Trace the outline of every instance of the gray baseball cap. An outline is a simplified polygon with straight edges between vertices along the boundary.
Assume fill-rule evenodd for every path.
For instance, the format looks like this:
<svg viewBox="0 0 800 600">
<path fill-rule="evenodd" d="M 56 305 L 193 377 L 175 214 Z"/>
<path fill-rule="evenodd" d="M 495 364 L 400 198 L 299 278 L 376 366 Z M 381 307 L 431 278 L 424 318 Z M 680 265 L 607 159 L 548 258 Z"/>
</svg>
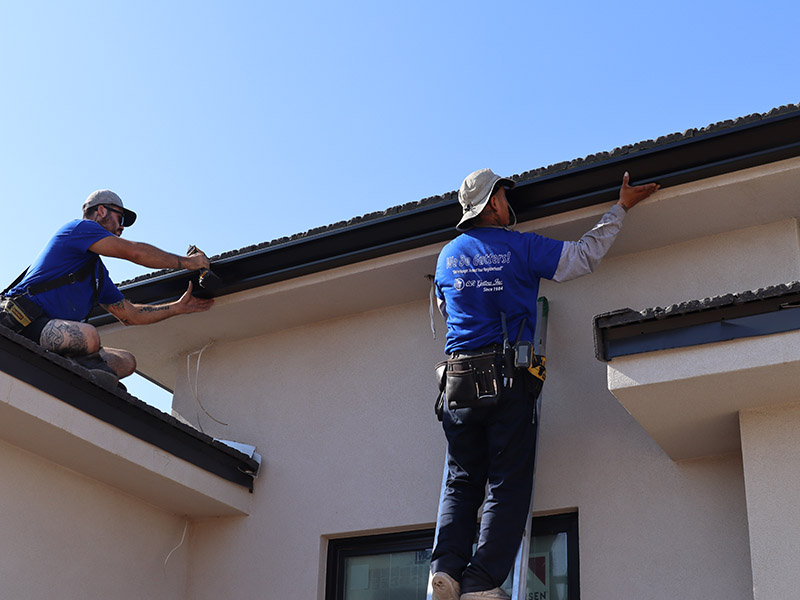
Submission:
<svg viewBox="0 0 800 600">
<path fill-rule="evenodd" d="M 82 208 L 84 212 L 89 208 L 101 205 L 111 205 L 119 207 L 124 212 L 124 227 L 130 227 L 135 221 L 137 217 L 136 213 L 124 207 L 122 200 L 116 193 L 110 190 L 97 190 L 89 195 Z"/>
<path fill-rule="evenodd" d="M 470 221 L 479 215 L 493 195 L 501 185 L 512 189 L 516 183 L 507 178 L 502 178 L 487 168 L 475 171 L 467 176 L 463 182 L 458 192 L 458 198 L 463 210 L 463 216 L 455 228 L 459 231 L 466 231 L 472 227 Z"/>
</svg>

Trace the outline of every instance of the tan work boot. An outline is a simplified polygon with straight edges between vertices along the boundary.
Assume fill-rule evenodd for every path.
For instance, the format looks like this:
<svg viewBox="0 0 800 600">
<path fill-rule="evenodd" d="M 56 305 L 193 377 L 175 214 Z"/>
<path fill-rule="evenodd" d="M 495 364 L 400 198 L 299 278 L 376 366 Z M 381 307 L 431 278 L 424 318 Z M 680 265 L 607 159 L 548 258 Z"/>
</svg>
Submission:
<svg viewBox="0 0 800 600">
<path fill-rule="evenodd" d="M 432 583 L 433 596 L 434 600 L 459 600 L 460 594 L 460 584 L 449 575 L 443 572 L 437 572 L 433 574 Z"/>
<path fill-rule="evenodd" d="M 459 600 L 510 600 L 510 596 L 505 591 L 498 587 L 489 590 L 474 592 L 469 592 L 461 595 Z"/>
</svg>

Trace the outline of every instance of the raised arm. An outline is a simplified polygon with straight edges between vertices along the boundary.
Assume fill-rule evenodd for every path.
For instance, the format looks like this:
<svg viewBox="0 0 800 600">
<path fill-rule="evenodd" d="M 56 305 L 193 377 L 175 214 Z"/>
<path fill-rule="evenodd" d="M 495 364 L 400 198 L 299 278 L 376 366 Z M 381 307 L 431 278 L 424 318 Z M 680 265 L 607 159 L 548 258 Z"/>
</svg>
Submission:
<svg viewBox="0 0 800 600">
<path fill-rule="evenodd" d="M 164 251 L 156 247 L 146 243 L 132 241 L 112 235 L 99 240 L 90 246 L 89 250 L 97 254 L 104 256 L 124 259 L 149 268 L 158 269 L 181 269 L 196 270 L 209 268 L 210 264 L 208 259 L 202 252 L 187 256 L 181 256 Z"/>
<path fill-rule="evenodd" d="M 622 221 L 626 212 L 658 190 L 660 185 L 653 183 L 636 186 L 629 186 L 629 175 L 626 171 L 623 177 L 619 200 L 601 219 L 598 223 L 577 242 L 564 242 L 559 262 L 553 280 L 559 282 L 567 281 L 593 272 L 613 243 L 622 226 Z"/>
</svg>

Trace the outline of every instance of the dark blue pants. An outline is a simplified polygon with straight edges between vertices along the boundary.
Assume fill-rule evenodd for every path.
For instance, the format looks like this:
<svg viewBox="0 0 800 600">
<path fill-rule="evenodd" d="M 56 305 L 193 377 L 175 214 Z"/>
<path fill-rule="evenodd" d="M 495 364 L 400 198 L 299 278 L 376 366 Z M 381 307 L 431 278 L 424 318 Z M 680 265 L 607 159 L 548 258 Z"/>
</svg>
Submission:
<svg viewBox="0 0 800 600">
<path fill-rule="evenodd" d="M 433 572 L 444 572 L 461 582 L 462 593 L 492 589 L 501 585 L 511 570 L 527 519 L 532 489 L 536 430 L 533 420 L 536 399 L 541 388 L 541 381 L 524 371 L 517 371 L 512 388 L 504 390 L 496 406 L 450 410 L 445 402 L 443 428 L 448 441 L 448 477 L 438 525 L 438 540 L 433 552 L 431 566 Z M 481 518 L 477 547 L 473 556 L 472 549 L 477 527 L 477 513 L 483 501 L 487 482 L 488 490 Z"/>
</svg>

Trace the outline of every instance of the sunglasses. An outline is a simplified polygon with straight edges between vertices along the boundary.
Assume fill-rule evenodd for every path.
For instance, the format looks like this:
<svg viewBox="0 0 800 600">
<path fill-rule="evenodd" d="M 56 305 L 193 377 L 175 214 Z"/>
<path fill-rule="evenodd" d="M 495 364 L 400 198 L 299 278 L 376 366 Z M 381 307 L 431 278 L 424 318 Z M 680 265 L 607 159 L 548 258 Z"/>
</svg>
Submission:
<svg viewBox="0 0 800 600">
<path fill-rule="evenodd" d="M 108 205 L 102 205 L 109 211 L 115 213 L 119 216 L 119 223 L 121 227 L 124 226 L 124 221 L 125 217 L 123 212 L 119 210 Z"/>
</svg>

